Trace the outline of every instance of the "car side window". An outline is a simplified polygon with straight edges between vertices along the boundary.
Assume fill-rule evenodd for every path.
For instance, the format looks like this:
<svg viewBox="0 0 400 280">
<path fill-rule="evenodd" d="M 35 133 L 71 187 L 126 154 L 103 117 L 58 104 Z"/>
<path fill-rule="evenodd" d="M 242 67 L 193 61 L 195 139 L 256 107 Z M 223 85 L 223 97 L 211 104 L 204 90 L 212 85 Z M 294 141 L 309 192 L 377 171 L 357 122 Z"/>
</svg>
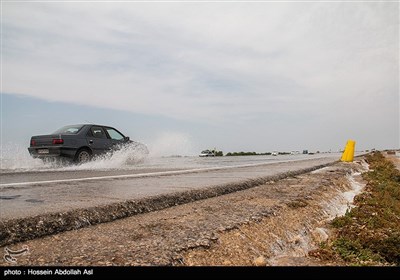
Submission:
<svg viewBox="0 0 400 280">
<path fill-rule="evenodd" d="M 112 128 L 106 128 L 107 132 L 109 135 L 111 139 L 116 140 L 123 140 L 124 138 L 124 136 L 114 129 Z"/>
<path fill-rule="evenodd" d="M 107 138 L 105 133 L 101 127 L 97 127 L 93 126 L 90 130 L 91 133 L 94 138 L 106 139 Z"/>
</svg>

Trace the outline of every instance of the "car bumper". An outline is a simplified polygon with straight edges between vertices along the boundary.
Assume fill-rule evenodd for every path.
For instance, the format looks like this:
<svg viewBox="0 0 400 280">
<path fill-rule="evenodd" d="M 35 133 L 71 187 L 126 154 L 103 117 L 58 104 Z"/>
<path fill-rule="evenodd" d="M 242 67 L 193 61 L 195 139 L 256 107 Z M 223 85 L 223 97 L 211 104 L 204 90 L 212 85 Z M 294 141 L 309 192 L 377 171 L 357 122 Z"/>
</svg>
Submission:
<svg viewBox="0 0 400 280">
<path fill-rule="evenodd" d="M 64 147 L 55 147 L 46 146 L 42 147 L 29 147 L 28 150 L 31 156 L 35 158 L 41 158 L 60 157 L 65 157 L 74 158 L 74 157 L 76 153 L 76 148 Z"/>
</svg>

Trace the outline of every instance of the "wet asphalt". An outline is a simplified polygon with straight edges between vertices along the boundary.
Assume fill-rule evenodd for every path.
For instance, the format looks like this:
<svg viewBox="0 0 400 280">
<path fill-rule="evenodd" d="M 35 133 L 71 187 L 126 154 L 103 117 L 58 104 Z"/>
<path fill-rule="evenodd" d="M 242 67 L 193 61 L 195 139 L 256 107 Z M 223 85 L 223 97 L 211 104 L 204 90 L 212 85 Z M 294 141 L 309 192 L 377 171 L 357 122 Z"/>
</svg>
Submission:
<svg viewBox="0 0 400 280">
<path fill-rule="evenodd" d="M 168 168 L 161 169 L 91 171 L 80 171 L 56 172 L 50 171 L 17 173 L 13 174 L 1 174 L 0 195 L 0 220 L 23 218 L 48 213 L 54 213 L 91 207 L 129 200 L 139 199 L 153 196 L 209 187 L 219 185 L 276 175 L 278 174 L 335 162 L 338 158 L 327 156 L 311 159 L 282 162 L 273 162 L 266 164 L 258 164 L 253 166 L 220 168 L 209 168 L 185 170 Z"/>
</svg>

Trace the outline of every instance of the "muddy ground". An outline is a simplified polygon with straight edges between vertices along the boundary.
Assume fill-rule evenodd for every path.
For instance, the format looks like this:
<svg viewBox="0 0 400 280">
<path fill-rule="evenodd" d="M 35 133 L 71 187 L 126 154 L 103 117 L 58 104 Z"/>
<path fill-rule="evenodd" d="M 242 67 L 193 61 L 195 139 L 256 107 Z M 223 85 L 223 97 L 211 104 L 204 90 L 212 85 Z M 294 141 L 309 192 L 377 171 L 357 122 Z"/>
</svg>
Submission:
<svg viewBox="0 0 400 280">
<path fill-rule="evenodd" d="M 314 248 L 328 237 L 327 222 L 337 215 L 343 214 L 354 192 L 360 189 L 361 177 L 358 172 L 365 170 L 365 162 L 359 158 L 352 163 L 338 163 L 310 173 L 294 176 L 278 181 L 272 181 L 249 189 L 168 208 L 163 210 L 141 214 L 111 222 L 65 232 L 1 247 L 0 252 L 7 248 L 14 250 L 29 248 L 29 253 L 16 257 L 17 263 L 11 264 L 1 258 L 0 265 L 5 266 L 10 265 L 61 266 L 65 265 L 134 266 L 174 265 L 178 266 L 211 265 L 236 266 L 267 265 L 273 266 L 288 265 L 308 266 L 323 265 L 342 265 L 338 263 L 322 262 L 307 255 L 308 251 Z"/>
</svg>

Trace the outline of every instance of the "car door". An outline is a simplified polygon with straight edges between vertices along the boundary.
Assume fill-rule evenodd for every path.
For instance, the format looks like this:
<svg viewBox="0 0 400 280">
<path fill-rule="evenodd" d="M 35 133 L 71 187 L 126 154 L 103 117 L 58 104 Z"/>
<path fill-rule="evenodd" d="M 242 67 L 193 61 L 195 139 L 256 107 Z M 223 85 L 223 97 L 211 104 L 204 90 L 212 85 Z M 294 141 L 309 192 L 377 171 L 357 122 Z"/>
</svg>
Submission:
<svg viewBox="0 0 400 280">
<path fill-rule="evenodd" d="M 87 139 L 89 147 L 92 149 L 93 153 L 98 155 L 99 154 L 103 153 L 110 149 L 111 145 L 110 138 L 109 140 L 106 134 L 106 133 L 102 127 L 98 126 L 92 126 L 89 130 L 87 134 Z"/>
</svg>

